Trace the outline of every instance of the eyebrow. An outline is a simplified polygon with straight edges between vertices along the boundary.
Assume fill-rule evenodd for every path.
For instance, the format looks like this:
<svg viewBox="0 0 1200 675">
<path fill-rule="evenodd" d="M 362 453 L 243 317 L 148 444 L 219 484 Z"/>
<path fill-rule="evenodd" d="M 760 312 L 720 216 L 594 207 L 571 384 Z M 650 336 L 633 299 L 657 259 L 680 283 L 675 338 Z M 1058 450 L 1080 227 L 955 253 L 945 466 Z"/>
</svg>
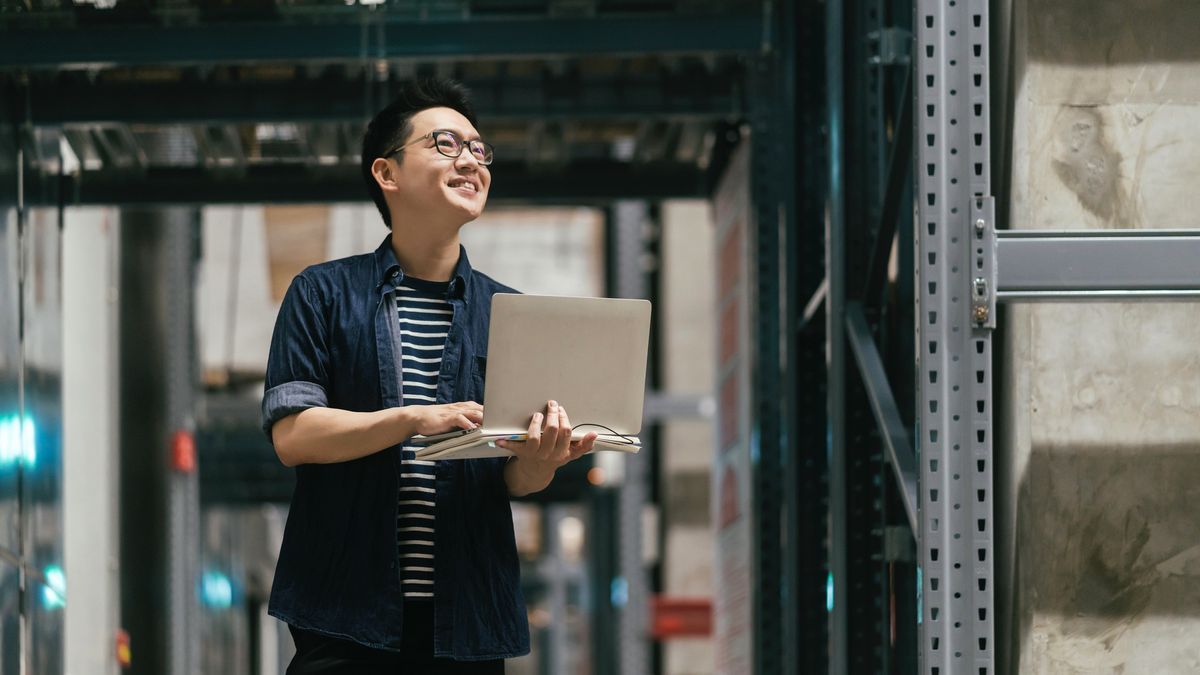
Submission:
<svg viewBox="0 0 1200 675">
<path fill-rule="evenodd" d="M 465 134 L 460 130 L 452 128 L 440 127 L 429 130 L 426 135 L 430 135 L 434 132 L 443 131 L 451 132 L 457 135 L 465 141 L 482 140 L 482 136 L 477 133 L 474 137 L 470 137 L 466 134 Z"/>
</svg>

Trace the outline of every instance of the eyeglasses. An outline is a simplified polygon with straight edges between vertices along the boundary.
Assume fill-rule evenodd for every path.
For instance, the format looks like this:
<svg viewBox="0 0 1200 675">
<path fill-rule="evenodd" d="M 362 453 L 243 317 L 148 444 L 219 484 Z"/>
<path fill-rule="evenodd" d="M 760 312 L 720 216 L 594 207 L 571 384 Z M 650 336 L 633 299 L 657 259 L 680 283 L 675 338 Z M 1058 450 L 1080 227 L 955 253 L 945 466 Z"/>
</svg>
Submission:
<svg viewBox="0 0 1200 675">
<path fill-rule="evenodd" d="M 464 147 L 468 148 L 476 160 L 482 165 L 487 166 L 492 163 L 494 154 L 493 146 L 481 140 L 464 141 L 457 133 L 449 130 L 434 130 L 392 150 L 382 156 L 390 157 L 410 145 L 426 140 L 432 139 L 437 153 L 450 158 L 456 158 L 461 155 Z"/>
</svg>

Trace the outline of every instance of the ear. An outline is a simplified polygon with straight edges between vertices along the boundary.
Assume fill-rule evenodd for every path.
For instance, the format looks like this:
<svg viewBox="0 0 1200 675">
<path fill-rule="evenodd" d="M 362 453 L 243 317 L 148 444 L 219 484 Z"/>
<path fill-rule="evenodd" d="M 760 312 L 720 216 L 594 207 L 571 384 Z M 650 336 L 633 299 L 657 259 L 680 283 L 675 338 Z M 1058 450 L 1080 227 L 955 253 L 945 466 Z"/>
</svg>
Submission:
<svg viewBox="0 0 1200 675">
<path fill-rule="evenodd" d="M 385 192 L 399 190 L 399 184 L 395 171 L 395 166 L 387 160 L 383 158 L 376 158 L 371 165 L 371 172 L 380 188 Z"/>
</svg>

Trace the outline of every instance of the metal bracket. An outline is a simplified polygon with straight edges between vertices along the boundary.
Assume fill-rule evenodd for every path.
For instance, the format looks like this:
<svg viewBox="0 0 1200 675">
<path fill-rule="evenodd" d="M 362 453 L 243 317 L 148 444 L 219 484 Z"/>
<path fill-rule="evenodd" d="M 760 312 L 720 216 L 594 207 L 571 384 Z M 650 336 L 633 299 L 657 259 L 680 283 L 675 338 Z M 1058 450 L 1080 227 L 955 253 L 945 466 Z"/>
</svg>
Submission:
<svg viewBox="0 0 1200 675">
<path fill-rule="evenodd" d="M 988 196 L 972 198 L 971 216 L 973 225 L 970 230 L 972 239 L 971 266 L 970 278 L 971 318 L 976 327 L 994 329 L 996 325 L 996 252 L 997 242 L 994 212 L 994 197 Z"/>
<path fill-rule="evenodd" d="M 908 65 L 910 61 L 910 46 L 912 42 L 912 34 L 906 30 L 894 26 L 877 31 L 873 31 L 867 34 L 868 49 L 875 51 L 869 58 L 869 62 L 873 65 Z"/>
<path fill-rule="evenodd" d="M 886 526 L 883 531 L 883 560 L 891 562 L 913 562 L 916 558 L 916 551 L 913 533 L 908 527 L 900 526 Z"/>
</svg>

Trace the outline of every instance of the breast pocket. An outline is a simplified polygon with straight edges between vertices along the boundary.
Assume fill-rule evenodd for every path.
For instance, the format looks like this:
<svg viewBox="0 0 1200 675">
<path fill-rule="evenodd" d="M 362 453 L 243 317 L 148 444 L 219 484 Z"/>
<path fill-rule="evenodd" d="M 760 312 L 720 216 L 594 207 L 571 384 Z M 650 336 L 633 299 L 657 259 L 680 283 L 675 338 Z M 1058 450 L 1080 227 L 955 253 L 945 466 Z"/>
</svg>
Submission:
<svg viewBox="0 0 1200 675">
<path fill-rule="evenodd" d="M 486 378 L 487 360 L 487 355 L 476 355 L 474 358 L 474 372 L 472 373 L 471 380 L 472 391 L 470 396 L 471 400 L 484 404 L 484 398 Z"/>
</svg>

